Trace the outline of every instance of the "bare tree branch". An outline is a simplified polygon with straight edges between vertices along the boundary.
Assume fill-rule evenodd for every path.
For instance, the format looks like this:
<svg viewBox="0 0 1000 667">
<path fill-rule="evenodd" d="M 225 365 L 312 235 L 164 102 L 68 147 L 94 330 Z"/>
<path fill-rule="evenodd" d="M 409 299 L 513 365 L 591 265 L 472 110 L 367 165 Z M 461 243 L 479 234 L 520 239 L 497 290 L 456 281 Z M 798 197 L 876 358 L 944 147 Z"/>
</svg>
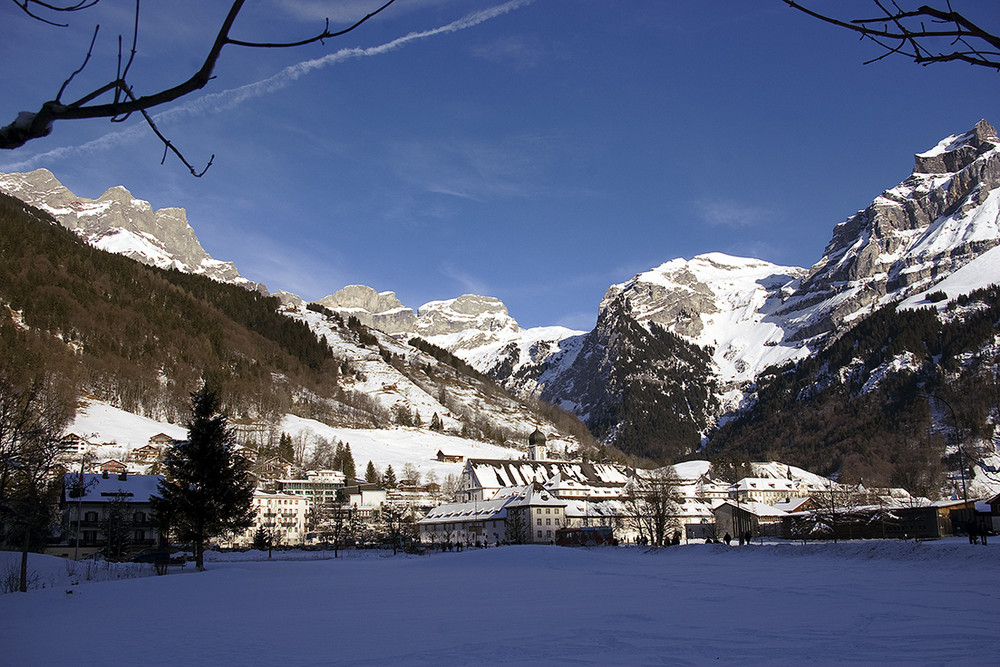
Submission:
<svg viewBox="0 0 1000 667">
<path fill-rule="evenodd" d="M 894 54 L 902 55 L 921 65 L 944 62 L 963 62 L 1000 71 L 1000 36 L 981 27 L 962 14 L 953 10 L 950 1 L 946 1 L 946 10 L 925 5 L 906 11 L 893 0 L 891 8 L 881 0 L 872 0 L 882 15 L 871 18 L 841 19 L 812 10 L 793 0 L 783 0 L 787 5 L 817 19 L 859 34 L 861 38 L 870 40 L 886 51 L 866 64 L 880 60 Z"/>
<path fill-rule="evenodd" d="M 127 78 L 137 52 L 137 37 L 139 25 L 139 0 L 136 0 L 135 21 L 130 54 L 123 64 L 122 40 L 119 35 L 118 69 L 114 78 L 69 103 L 62 102 L 62 97 L 71 82 L 88 65 L 98 35 L 96 29 L 83 64 L 66 79 L 54 99 L 46 102 L 35 112 L 20 112 L 13 122 L 0 129 L 0 149 L 15 149 L 32 140 L 49 135 L 55 121 L 98 118 L 107 118 L 114 122 L 121 122 L 136 112 L 141 112 L 146 122 L 165 146 L 164 156 L 168 151 L 176 154 L 196 177 L 205 172 L 194 169 L 156 127 L 147 111 L 155 107 L 171 102 L 203 88 L 213 77 L 214 69 L 223 49 L 229 45 L 253 48 L 289 48 L 319 42 L 343 35 L 357 28 L 393 4 L 396 0 L 387 0 L 378 8 L 344 29 L 330 32 L 328 19 L 325 27 L 320 33 L 298 41 L 281 43 L 251 42 L 233 38 L 229 34 L 246 0 L 234 0 L 200 69 L 186 80 L 172 87 L 150 94 L 137 96 Z M 100 0 L 84 0 L 63 6 L 30 0 L 12 0 L 32 17 L 45 21 L 30 11 L 30 6 L 36 4 L 52 11 L 77 11 L 94 5 Z M 113 96 L 110 102 L 97 103 L 98 99 L 109 93 Z"/>
<path fill-rule="evenodd" d="M 52 12 L 74 12 L 83 10 L 98 4 L 99 0 L 83 0 L 61 4 L 50 3 L 39 0 L 12 0 L 13 3 L 19 7 L 29 16 L 34 19 L 47 24 L 58 27 L 65 27 L 69 24 L 61 24 L 45 18 L 35 12 L 35 8 Z"/>
</svg>

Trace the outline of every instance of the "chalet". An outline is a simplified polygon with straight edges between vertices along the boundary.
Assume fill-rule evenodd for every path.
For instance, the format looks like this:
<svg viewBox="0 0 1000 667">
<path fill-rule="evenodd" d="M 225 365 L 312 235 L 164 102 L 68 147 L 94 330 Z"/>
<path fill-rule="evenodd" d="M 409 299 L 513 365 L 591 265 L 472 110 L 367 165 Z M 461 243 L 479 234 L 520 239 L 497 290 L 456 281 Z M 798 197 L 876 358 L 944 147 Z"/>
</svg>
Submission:
<svg viewBox="0 0 1000 667">
<path fill-rule="evenodd" d="M 276 480 L 287 479 L 291 476 L 293 467 L 291 463 L 278 456 L 264 455 L 259 455 L 250 465 L 251 472 L 260 480 Z"/>
<path fill-rule="evenodd" d="M 159 462 L 162 457 L 163 451 L 162 447 L 150 444 L 132 450 L 130 454 L 131 461 L 142 464 L 147 465 Z"/>
<path fill-rule="evenodd" d="M 103 474 L 116 475 L 123 475 L 128 471 L 124 463 L 114 459 L 110 459 L 98 465 L 98 471 Z"/>
<path fill-rule="evenodd" d="M 446 454 L 442 451 L 438 450 L 436 458 L 439 462 L 446 462 L 450 463 L 455 462 L 464 462 L 464 456 L 456 454 Z"/>
<path fill-rule="evenodd" d="M 112 517 L 127 524 L 125 536 L 132 551 L 158 544 L 160 535 L 152 511 L 151 497 L 158 494 L 158 487 L 163 478 L 159 475 L 130 475 L 123 472 L 119 474 L 89 474 L 70 473 L 65 475 L 61 507 L 65 531 L 60 545 L 48 549 L 49 553 L 66 557 L 83 556 L 108 546 L 106 530 Z"/>
<path fill-rule="evenodd" d="M 148 439 L 148 444 L 157 447 L 163 447 L 171 445 L 175 442 L 175 439 L 164 433 L 159 433 L 152 436 Z"/>
</svg>

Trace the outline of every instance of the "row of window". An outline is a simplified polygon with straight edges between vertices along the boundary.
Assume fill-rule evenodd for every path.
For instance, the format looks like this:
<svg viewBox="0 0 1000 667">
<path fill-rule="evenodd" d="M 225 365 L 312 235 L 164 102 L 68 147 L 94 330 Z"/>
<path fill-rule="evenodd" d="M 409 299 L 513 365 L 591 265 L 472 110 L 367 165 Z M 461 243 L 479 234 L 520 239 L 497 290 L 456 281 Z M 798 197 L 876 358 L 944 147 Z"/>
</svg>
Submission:
<svg viewBox="0 0 1000 667">
<path fill-rule="evenodd" d="M 88 522 L 97 522 L 99 519 L 99 514 L 95 511 L 84 512 L 83 521 Z M 133 521 L 137 523 L 142 523 L 146 521 L 147 517 L 146 513 L 142 512 L 137 512 L 133 514 Z"/>
<path fill-rule="evenodd" d="M 545 519 L 545 525 L 553 525 L 551 517 L 550 518 Z M 559 526 L 560 522 L 559 518 L 554 518 L 554 525 Z M 538 517 L 537 521 L 537 525 L 542 525 L 542 519 Z"/>
</svg>

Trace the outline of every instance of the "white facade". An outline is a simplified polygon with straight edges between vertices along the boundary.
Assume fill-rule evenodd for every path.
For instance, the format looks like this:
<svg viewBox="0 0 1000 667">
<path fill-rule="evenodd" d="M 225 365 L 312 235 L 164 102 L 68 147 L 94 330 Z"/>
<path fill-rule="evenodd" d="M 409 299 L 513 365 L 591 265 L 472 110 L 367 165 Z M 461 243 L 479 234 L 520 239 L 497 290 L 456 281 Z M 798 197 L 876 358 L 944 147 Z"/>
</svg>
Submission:
<svg viewBox="0 0 1000 667">
<path fill-rule="evenodd" d="M 268 530 L 276 538 L 275 543 L 283 545 L 298 545 L 305 541 L 308 514 L 310 502 L 307 498 L 299 495 L 282 493 L 267 493 L 259 490 L 254 493 L 252 506 L 256 514 L 255 525 L 237 537 L 233 541 L 234 546 L 247 546 L 252 544 L 255 533 L 261 528 Z"/>
</svg>

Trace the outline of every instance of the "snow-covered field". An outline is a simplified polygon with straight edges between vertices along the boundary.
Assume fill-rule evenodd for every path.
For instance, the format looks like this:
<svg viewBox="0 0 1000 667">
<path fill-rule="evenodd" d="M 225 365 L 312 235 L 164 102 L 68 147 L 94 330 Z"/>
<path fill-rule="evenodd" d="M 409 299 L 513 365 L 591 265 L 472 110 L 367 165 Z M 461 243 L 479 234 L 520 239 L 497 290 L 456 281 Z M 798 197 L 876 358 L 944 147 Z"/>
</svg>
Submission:
<svg viewBox="0 0 1000 667">
<path fill-rule="evenodd" d="M 630 548 L 588 550 L 529 546 L 392 558 L 365 553 L 338 560 L 214 561 L 204 573 L 182 571 L 158 577 L 63 586 L 0 596 L 0 661 L 13 665 L 101 665 L 114 663 L 246 665 L 525 664 L 749 664 L 996 664 L 995 635 L 1000 619 L 996 590 L 1000 566 L 996 545 L 974 546 L 956 540 L 930 543 L 872 542 L 812 545 L 783 544 L 743 547 L 689 545 L 653 552 Z"/>
</svg>

